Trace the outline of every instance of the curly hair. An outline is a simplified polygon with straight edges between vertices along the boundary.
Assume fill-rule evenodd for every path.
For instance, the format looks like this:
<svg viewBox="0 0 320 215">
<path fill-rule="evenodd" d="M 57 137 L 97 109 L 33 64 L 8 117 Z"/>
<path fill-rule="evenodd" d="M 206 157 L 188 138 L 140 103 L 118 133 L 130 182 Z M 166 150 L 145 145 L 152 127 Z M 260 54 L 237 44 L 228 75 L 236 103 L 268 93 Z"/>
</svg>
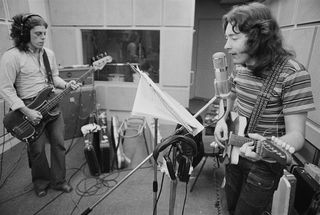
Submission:
<svg viewBox="0 0 320 215">
<path fill-rule="evenodd" d="M 20 14 L 16 15 L 12 18 L 13 22 L 11 26 L 11 31 L 10 35 L 14 42 L 14 46 L 16 47 L 21 51 L 28 51 L 28 44 L 30 41 L 30 30 L 36 26 L 43 26 L 47 29 L 48 25 L 44 19 L 39 15 L 30 13 L 23 13 L 25 14 Z"/>
<path fill-rule="evenodd" d="M 282 37 L 279 26 L 268 7 L 261 3 L 255 2 L 251 3 L 233 7 L 232 10 L 223 16 L 223 30 L 225 31 L 228 24 L 232 24 L 232 30 L 236 33 L 245 33 L 248 39 L 246 46 L 246 53 L 251 57 L 255 59 L 256 61 L 255 65 L 251 66 L 250 69 L 252 69 L 255 75 L 262 76 L 264 70 L 270 68 L 273 62 L 278 58 L 282 56 L 294 56 L 293 52 L 285 49 L 282 42 Z"/>
</svg>

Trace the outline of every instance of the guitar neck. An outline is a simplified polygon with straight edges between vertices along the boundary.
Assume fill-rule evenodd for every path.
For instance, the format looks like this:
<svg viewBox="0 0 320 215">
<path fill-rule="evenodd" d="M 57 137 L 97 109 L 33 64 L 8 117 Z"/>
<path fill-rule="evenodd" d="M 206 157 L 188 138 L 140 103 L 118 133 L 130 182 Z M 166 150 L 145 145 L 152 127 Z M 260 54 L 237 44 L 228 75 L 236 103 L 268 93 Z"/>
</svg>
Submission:
<svg viewBox="0 0 320 215">
<path fill-rule="evenodd" d="M 239 147 L 240 147 L 245 143 L 254 141 L 256 141 L 250 138 L 236 135 L 232 133 L 231 133 L 229 137 L 229 144 Z"/>
<path fill-rule="evenodd" d="M 72 91 L 72 87 L 70 86 L 69 86 L 66 88 L 59 94 L 49 101 L 47 105 L 49 110 L 54 107 L 62 100 L 64 96 L 68 94 Z M 80 83 L 84 81 L 91 73 L 95 71 L 95 68 L 92 67 L 86 72 L 78 79 L 75 81 L 78 83 Z"/>
<path fill-rule="evenodd" d="M 270 160 L 268 159 L 274 160 L 278 162 L 282 165 L 286 165 L 291 163 L 292 162 L 292 158 L 290 154 L 286 150 L 281 148 L 281 146 L 277 146 L 272 140 L 267 139 L 263 141 L 259 141 L 249 138 L 241 136 L 236 135 L 231 133 L 229 137 L 229 141 L 228 144 L 233 146 L 240 147 L 245 143 L 254 141 L 255 147 L 255 152 L 264 160 Z"/>
</svg>

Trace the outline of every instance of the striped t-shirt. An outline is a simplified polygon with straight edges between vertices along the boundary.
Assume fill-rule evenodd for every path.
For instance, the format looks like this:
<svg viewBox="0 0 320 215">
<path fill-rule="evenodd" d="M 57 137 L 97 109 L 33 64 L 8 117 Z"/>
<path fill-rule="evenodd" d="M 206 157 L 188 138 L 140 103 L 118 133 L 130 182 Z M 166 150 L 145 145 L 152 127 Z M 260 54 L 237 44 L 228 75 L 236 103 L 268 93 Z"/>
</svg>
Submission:
<svg viewBox="0 0 320 215">
<path fill-rule="evenodd" d="M 284 116 L 286 115 L 307 112 L 315 109 L 311 86 L 310 74 L 306 70 L 303 65 L 293 59 L 289 59 L 283 68 L 275 86 L 271 93 L 271 97 L 267 104 L 267 106 L 261 115 L 253 131 L 264 136 L 281 136 L 285 134 L 285 127 Z M 257 96 L 261 91 L 264 79 L 253 75 L 252 71 L 240 66 L 236 66 L 236 69 L 232 87 L 232 92 L 236 93 L 237 97 L 235 104 L 235 111 L 238 112 L 239 116 L 243 116 L 249 118 L 257 100 Z"/>
</svg>

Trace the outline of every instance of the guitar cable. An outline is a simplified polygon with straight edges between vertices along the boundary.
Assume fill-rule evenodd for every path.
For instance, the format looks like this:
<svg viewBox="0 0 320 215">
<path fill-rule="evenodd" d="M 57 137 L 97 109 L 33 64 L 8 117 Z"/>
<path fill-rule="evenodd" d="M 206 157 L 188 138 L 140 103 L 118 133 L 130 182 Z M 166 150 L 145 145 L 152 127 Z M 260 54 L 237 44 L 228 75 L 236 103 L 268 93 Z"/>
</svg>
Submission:
<svg viewBox="0 0 320 215">
<path fill-rule="evenodd" d="M 222 215 L 222 206 L 220 192 L 220 183 L 219 185 L 217 178 L 217 174 L 215 170 L 214 172 L 215 185 L 216 193 L 216 201 L 215 206 L 217 209 L 218 214 L 216 215 Z"/>
</svg>

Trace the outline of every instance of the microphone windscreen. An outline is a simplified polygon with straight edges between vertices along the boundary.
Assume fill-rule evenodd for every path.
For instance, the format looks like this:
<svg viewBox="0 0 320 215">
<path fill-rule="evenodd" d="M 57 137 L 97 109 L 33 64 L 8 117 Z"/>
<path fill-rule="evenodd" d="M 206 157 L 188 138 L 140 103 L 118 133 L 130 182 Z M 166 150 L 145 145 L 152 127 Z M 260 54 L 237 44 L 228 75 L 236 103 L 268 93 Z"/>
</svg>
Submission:
<svg viewBox="0 0 320 215">
<path fill-rule="evenodd" d="M 225 53 L 221 52 L 216 52 L 218 53 L 214 53 L 212 57 L 214 68 L 219 69 L 225 69 L 227 65 L 226 58 L 226 57 Z"/>
</svg>

